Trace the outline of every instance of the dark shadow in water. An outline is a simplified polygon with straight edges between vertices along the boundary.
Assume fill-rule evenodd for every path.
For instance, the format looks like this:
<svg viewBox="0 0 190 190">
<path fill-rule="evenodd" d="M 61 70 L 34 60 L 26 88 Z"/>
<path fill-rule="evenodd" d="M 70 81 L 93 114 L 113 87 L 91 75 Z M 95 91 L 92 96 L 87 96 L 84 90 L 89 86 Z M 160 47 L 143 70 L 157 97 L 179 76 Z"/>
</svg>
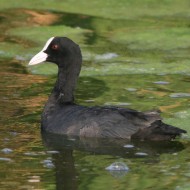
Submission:
<svg viewBox="0 0 190 190">
<path fill-rule="evenodd" d="M 102 95 L 104 92 L 108 92 L 110 90 L 107 86 L 105 82 L 106 81 L 101 80 L 91 77 L 80 77 L 77 85 L 77 89 L 75 94 L 76 98 L 76 100 L 79 99 L 83 100 L 92 99 L 102 96 Z"/>
<path fill-rule="evenodd" d="M 68 26 L 74 28 L 80 27 L 81 28 L 90 30 L 91 32 L 85 34 L 86 40 L 86 44 L 91 45 L 95 44 L 99 38 L 100 39 L 105 40 L 105 38 L 101 36 L 100 35 L 98 30 L 97 29 L 97 22 L 99 27 L 105 28 L 106 27 L 108 31 L 110 31 L 118 27 L 120 28 L 127 25 L 131 22 L 130 20 L 122 19 L 115 21 L 117 20 L 112 19 L 99 17 L 95 16 L 91 16 L 82 14 L 70 13 L 53 11 L 54 14 L 58 14 L 60 17 L 58 21 L 53 24 L 54 25 L 63 25 Z"/>
<path fill-rule="evenodd" d="M 43 133 L 42 136 L 43 142 L 45 146 L 48 150 L 55 151 L 59 151 L 59 154 L 52 154 L 52 159 L 55 166 L 56 180 L 56 189 L 58 190 L 62 189 L 63 190 L 76 190 L 78 187 L 77 174 L 75 166 L 75 161 L 73 155 L 73 150 L 78 150 L 84 152 L 88 152 L 88 154 L 108 155 L 117 156 L 125 158 L 135 158 L 140 157 L 134 153 L 139 152 L 148 154 L 148 158 L 153 158 L 157 162 L 160 154 L 165 153 L 175 153 L 180 151 L 184 149 L 183 144 L 177 141 L 165 142 L 153 142 L 127 141 L 123 139 L 107 139 L 87 138 L 69 137 L 61 135 L 50 134 L 48 133 Z M 135 146 L 132 148 L 128 148 L 128 149 L 123 146 L 129 144 Z"/>
<path fill-rule="evenodd" d="M 21 65 L 19 61 L 12 59 L 0 58 L 1 73 L 7 72 L 19 74 L 28 74 L 28 72 L 25 66 Z"/>
<path fill-rule="evenodd" d="M 106 81 L 101 80 L 91 77 L 80 77 L 75 91 L 75 97 L 76 101 L 80 100 L 84 101 L 85 100 L 94 99 L 101 96 L 104 92 L 108 92 L 110 90 L 107 86 L 105 82 Z M 53 76 L 55 77 L 49 77 L 49 79 L 44 83 L 40 83 L 38 84 L 34 83 L 34 84 L 30 86 L 22 92 L 22 96 L 35 96 L 42 93 L 50 94 L 51 90 L 52 90 L 57 77 Z"/>
<path fill-rule="evenodd" d="M 90 45 L 95 44 L 98 37 L 96 30 L 96 28 L 93 24 L 93 21 L 97 18 L 95 17 L 86 15 L 70 13 L 64 13 L 62 12 L 58 14 L 62 16 L 61 17 L 57 23 L 56 21 L 53 25 L 63 25 L 75 28 L 78 27 L 91 30 L 92 32 L 86 34 L 86 43 Z M 57 14 L 57 12 L 53 12 L 56 14 Z"/>
<path fill-rule="evenodd" d="M 55 170 L 56 184 L 56 190 L 76 190 L 78 189 L 78 185 L 77 174 L 74 163 L 73 150 L 71 149 L 64 149 L 66 150 L 62 150 L 60 154 L 53 154 L 52 156 L 56 171 Z"/>
</svg>

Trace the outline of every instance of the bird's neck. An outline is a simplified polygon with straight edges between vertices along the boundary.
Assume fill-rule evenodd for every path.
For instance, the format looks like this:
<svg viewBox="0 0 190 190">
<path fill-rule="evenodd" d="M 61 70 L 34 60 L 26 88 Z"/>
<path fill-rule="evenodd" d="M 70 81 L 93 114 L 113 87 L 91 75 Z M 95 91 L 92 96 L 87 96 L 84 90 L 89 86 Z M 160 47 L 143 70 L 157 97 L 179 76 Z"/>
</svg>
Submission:
<svg viewBox="0 0 190 190">
<path fill-rule="evenodd" d="M 59 68 L 58 71 L 58 78 L 55 84 L 53 91 L 53 93 L 55 97 L 57 102 L 63 104 L 67 104 L 74 103 L 74 92 L 75 88 L 79 73 L 78 71 L 76 72 L 75 68 Z"/>
<path fill-rule="evenodd" d="M 67 105 L 74 105 L 74 91 L 76 84 L 78 76 L 80 70 L 79 69 L 78 74 L 71 70 L 71 71 L 68 70 L 63 68 L 59 68 L 58 73 L 58 78 L 52 91 L 51 95 L 50 95 L 46 104 L 44 108 L 42 116 L 43 120 L 43 124 L 44 126 L 48 125 L 48 118 L 51 118 L 48 116 L 54 116 L 54 113 L 61 107 Z"/>
</svg>

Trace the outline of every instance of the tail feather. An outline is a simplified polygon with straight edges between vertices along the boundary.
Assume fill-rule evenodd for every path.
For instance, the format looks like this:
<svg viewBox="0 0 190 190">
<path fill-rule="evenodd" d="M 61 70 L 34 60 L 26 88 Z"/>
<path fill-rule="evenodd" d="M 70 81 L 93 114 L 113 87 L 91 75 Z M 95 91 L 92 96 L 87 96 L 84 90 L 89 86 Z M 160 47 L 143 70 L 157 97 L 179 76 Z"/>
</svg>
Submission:
<svg viewBox="0 0 190 190">
<path fill-rule="evenodd" d="M 178 128 L 164 123 L 160 120 L 156 120 L 158 121 L 153 122 L 150 126 L 146 128 L 142 128 L 138 130 L 135 134 L 133 134 L 131 138 L 133 139 L 150 140 L 155 140 L 159 141 L 164 140 L 169 140 L 173 139 L 177 136 L 179 136 L 183 133 L 188 133 L 185 130 L 181 129 Z"/>
</svg>

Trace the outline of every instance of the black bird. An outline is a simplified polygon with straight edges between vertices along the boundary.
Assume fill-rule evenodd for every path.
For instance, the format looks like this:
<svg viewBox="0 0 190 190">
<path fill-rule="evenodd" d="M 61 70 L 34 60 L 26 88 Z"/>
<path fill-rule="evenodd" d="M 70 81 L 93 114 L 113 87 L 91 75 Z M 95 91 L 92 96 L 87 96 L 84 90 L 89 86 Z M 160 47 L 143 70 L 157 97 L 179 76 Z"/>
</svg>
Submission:
<svg viewBox="0 0 190 190">
<path fill-rule="evenodd" d="M 133 139 L 148 140 L 171 140 L 182 133 L 186 133 L 186 131 L 163 123 L 159 115 L 156 111 L 142 112 L 126 108 L 112 107 L 87 107 L 75 104 L 73 95 L 82 64 L 82 57 L 80 47 L 70 39 L 66 37 L 52 37 L 47 42 L 42 50 L 31 59 L 28 65 L 34 65 L 45 61 L 55 63 L 58 67 L 58 77 L 51 94 L 46 104 L 42 114 L 41 126 L 42 132 L 61 134 L 72 136 L 89 137 L 101 137 Z"/>
</svg>

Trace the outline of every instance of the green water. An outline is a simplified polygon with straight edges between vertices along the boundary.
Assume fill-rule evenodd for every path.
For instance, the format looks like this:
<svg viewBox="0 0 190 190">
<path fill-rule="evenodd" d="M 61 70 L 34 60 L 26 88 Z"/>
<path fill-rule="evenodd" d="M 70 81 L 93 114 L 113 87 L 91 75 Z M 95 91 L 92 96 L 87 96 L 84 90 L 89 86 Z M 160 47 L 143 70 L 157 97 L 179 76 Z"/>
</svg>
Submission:
<svg viewBox="0 0 190 190">
<path fill-rule="evenodd" d="M 165 189 L 172 190 L 190 190 L 190 157 L 189 138 L 190 130 L 189 126 L 190 120 L 190 90 L 189 86 L 190 80 L 190 22 L 189 1 L 166 0 L 160 1 L 141 0 L 125 1 L 108 0 L 102 1 L 98 0 L 90 2 L 86 0 L 77 1 L 73 0 L 63 1 L 26 1 L 22 0 L 14 1 L 0 1 L 0 9 L 0 115 L 0 189 L 35 189 L 98 190 L 102 189 L 135 190 L 144 190 L 148 189 L 161 190 Z M 57 136 L 40 136 L 40 114 L 55 81 L 57 69 L 51 64 L 44 64 L 32 67 L 27 66 L 29 59 L 42 48 L 47 39 L 52 36 L 66 36 L 71 38 L 80 45 L 83 55 L 83 66 L 75 95 L 77 103 L 88 106 L 99 105 L 114 105 L 136 109 L 143 111 L 147 110 L 160 109 L 165 122 L 187 130 L 188 134 L 170 144 L 161 143 L 129 142 L 111 139 L 107 141 L 100 139 L 69 139 Z M 129 168 L 129 172 L 111 173 L 104 169 L 114 162 L 124 162 Z M 134 146 L 131 148 L 126 148 L 127 143 Z M 139 152 L 144 154 L 140 156 Z"/>
</svg>

